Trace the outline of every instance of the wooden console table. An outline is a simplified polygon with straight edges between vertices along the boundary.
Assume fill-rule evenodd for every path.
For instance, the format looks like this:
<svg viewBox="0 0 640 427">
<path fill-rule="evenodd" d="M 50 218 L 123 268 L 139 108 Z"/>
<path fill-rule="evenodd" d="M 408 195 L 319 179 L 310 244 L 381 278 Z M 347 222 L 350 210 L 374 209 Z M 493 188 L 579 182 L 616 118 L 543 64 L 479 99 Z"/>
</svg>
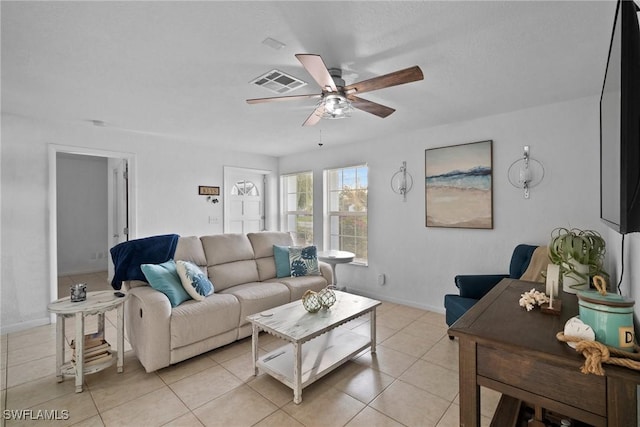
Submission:
<svg viewBox="0 0 640 427">
<path fill-rule="evenodd" d="M 563 330 L 565 322 L 578 313 L 577 296 L 561 292 L 562 312 L 560 316 L 544 314 L 537 308 L 529 312 L 519 306 L 518 301 L 521 294 L 534 288 L 544 291 L 544 284 L 510 279 L 504 279 L 455 323 L 449 330 L 449 334 L 459 338 L 460 426 L 480 426 L 480 385 L 527 403 L 541 407 L 593 426 L 607 427 L 638 426 L 638 392 L 640 381 L 640 371 L 604 364 L 606 376 L 580 373 L 584 358 L 565 343 L 557 341 L 555 334 Z M 498 412 L 507 406 L 498 405 L 492 426 L 509 425 L 505 421 L 508 417 Z"/>
</svg>

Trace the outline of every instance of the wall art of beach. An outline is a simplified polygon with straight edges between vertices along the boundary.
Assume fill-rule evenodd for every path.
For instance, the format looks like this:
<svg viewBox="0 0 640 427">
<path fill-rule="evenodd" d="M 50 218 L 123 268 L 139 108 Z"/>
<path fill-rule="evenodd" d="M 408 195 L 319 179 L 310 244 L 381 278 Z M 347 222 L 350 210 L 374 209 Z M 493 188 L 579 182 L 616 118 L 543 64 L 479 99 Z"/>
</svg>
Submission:
<svg viewBox="0 0 640 427">
<path fill-rule="evenodd" d="M 469 144 L 426 150 L 425 159 L 426 225 L 432 227 L 479 228 L 492 229 L 492 169 L 491 140 L 480 143 Z"/>
</svg>

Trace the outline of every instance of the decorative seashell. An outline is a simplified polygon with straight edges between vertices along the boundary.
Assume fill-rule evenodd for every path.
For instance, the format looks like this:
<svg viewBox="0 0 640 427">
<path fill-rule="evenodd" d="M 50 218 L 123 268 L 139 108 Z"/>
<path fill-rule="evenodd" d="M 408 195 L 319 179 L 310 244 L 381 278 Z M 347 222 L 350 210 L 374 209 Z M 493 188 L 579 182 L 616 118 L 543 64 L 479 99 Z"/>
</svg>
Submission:
<svg viewBox="0 0 640 427">
<path fill-rule="evenodd" d="M 566 323 L 563 332 L 565 336 L 571 337 L 575 337 L 580 338 L 587 341 L 595 341 L 595 334 L 592 328 L 581 320 L 576 316 L 569 319 Z M 570 347 L 575 348 L 577 342 L 566 342 Z"/>
</svg>

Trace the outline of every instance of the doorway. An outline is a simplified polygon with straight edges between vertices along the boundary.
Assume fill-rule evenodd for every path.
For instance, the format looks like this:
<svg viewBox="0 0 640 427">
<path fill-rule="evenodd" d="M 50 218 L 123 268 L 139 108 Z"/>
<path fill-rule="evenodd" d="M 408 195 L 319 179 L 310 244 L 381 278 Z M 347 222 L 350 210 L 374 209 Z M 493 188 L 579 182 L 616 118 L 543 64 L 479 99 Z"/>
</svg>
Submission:
<svg viewBox="0 0 640 427">
<path fill-rule="evenodd" d="M 265 182 L 268 171 L 228 167 L 224 167 L 224 233 L 239 233 L 243 234 L 265 230 Z"/>
<path fill-rule="evenodd" d="M 90 291 L 94 283 L 107 287 L 113 273 L 109 250 L 113 246 L 134 236 L 135 212 L 131 207 L 135 206 L 135 187 L 131 178 L 135 159 L 133 154 L 51 144 L 49 148 L 49 217 L 50 251 L 50 300 L 68 295 L 68 287 L 62 280 L 60 291 L 58 281 L 59 273 L 78 273 L 65 276 L 83 282 L 88 282 Z M 96 176 L 105 175 L 101 178 L 94 178 L 93 184 L 84 182 L 73 185 L 73 176 L 65 178 L 71 171 L 64 171 L 69 165 L 69 158 L 83 169 L 99 166 L 100 172 Z M 85 252 L 81 255 L 75 255 L 75 260 L 66 253 L 58 252 L 72 240 L 83 242 Z M 99 206 L 97 212 L 87 208 L 89 196 Z M 100 270 L 99 266 L 107 270 L 96 277 L 92 269 Z M 86 216 L 99 216 L 98 225 Z M 102 229 L 97 235 L 92 228 Z M 89 242 L 93 245 L 91 249 L 87 249 Z M 75 181 L 82 180 L 78 175 Z M 70 260 L 76 264 L 69 264 Z"/>
</svg>

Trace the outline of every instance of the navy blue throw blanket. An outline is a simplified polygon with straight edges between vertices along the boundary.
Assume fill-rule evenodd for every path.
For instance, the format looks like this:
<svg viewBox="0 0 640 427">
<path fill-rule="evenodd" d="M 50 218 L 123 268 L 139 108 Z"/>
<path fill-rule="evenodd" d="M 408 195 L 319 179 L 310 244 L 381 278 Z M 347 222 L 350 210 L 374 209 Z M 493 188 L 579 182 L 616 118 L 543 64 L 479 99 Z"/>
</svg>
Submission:
<svg viewBox="0 0 640 427">
<path fill-rule="evenodd" d="M 168 234 L 148 237 L 124 242 L 117 245 L 110 249 L 110 251 L 114 265 L 114 275 L 111 284 L 114 289 L 120 290 L 122 285 L 122 281 L 135 280 L 147 281 L 140 267 L 141 264 L 157 264 L 165 262 L 173 258 L 174 256 L 179 236 L 176 234 Z"/>
</svg>

